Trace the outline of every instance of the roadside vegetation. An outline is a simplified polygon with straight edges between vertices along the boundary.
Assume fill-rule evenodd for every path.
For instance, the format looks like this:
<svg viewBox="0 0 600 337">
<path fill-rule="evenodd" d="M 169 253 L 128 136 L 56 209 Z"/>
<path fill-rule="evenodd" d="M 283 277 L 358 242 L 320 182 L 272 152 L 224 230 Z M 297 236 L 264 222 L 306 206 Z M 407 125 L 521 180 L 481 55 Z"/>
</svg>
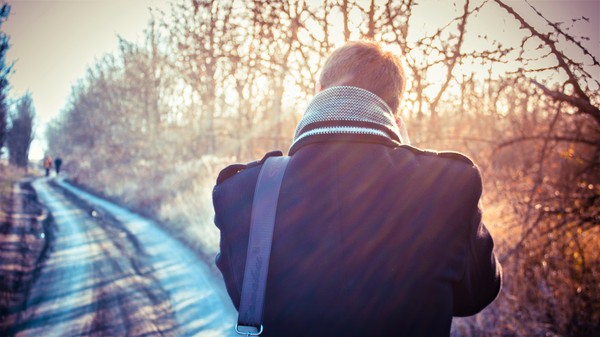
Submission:
<svg viewBox="0 0 600 337">
<path fill-rule="evenodd" d="M 119 52 L 101 58 L 72 89 L 71 97 L 60 117 L 48 128 L 47 137 L 51 152 L 64 158 L 64 169 L 74 181 L 113 197 L 134 208 L 159 218 L 171 231 L 197 249 L 199 254 L 212 255 L 218 250 L 218 232 L 212 223 L 211 192 L 219 170 L 229 163 L 257 160 L 268 150 L 288 150 L 294 129 L 314 90 L 314 80 L 328 53 L 346 40 L 371 37 L 402 56 L 409 81 L 401 109 L 413 144 L 417 147 L 459 151 L 469 155 L 479 165 L 484 177 L 484 218 L 494 236 L 505 273 L 503 292 L 495 303 L 477 316 L 454 321 L 453 332 L 455 336 L 591 336 L 600 334 L 600 174 L 600 62 L 587 36 L 578 34 L 576 29 L 590 24 L 587 17 L 573 17 L 569 22 L 556 22 L 546 17 L 543 8 L 501 0 L 481 1 L 474 0 L 440 1 L 435 11 L 409 0 L 371 1 L 329 1 L 313 2 L 294 0 L 267 2 L 182 0 L 174 2 L 169 13 L 155 12 L 142 42 L 119 41 Z M 433 21 L 427 13 L 450 13 Z"/>
<path fill-rule="evenodd" d="M 10 86 L 9 78 L 13 70 L 13 63 L 6 61 L 6 54 L 10 47 L 10 37 L 2 31 L 2 26 L 10 16 L 11 7 L 3 1 L 0 5 L 0 220 L 6 217 L 8 202 L 14 184 L 27 173 L 30 144 L 34 136 L 35 109 L 33 105 L 31 94 L 27 93 L 13 102 L 8 97 Z"/>
<path fill-rule="evenodd" d="M 11 196 L 13 190 L 13 186 L 24 176 L 22 170 L 13 167 L 0 162 L 0 222 L 4 222 L 7 221 L 7 216 L 10 210 Z"/>
</svg>

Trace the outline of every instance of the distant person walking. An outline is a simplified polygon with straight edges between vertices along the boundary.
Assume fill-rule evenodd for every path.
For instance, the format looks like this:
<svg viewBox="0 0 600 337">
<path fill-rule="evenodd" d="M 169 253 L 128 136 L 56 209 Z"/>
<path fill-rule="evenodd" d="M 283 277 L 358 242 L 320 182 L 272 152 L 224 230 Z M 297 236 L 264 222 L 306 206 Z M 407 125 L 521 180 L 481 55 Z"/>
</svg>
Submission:
<svg viewBox="0 0 600 337">
<path fill-rule="evenodd" d="M 49 176 L 50 170 L 52 166 L 52 157 L 48 155 L 47 155 L 44 160 L 43 164 L 45 171 L 45 175 L 48 176 Z"/>
<path fill-rule="evenodd" d="M 62 159 L 59 157 L 57 157 L 54 161 L 55 169 L 57 176 L 60 173 L 60 169 L 62 164 Z"/>
</svg>

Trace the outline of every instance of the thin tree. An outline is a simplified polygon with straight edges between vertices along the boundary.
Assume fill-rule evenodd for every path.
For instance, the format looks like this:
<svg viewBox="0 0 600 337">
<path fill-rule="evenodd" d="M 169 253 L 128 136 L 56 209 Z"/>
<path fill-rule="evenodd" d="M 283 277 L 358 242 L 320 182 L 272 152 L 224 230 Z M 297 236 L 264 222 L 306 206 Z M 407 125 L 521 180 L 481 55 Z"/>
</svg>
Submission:
<svg viewBox="0 0 600 337">
<path fill-rule="evenodd" d="M 2 148 L 5 142 L 7 130 L 8 107 L 7 100 L 7 91 L 9 87 L 8 76 L 10 73 L 12 68 L 12 64 L 7 64 L 5 59 L 6 53 L 10 46 L 9 42 L 9 38 L 1 29 L 2 24 L 7 20 L 10 12 L 10 6 L 5 2 L 0 8 L 0 156 L 2 153 Z"/>
</svg>

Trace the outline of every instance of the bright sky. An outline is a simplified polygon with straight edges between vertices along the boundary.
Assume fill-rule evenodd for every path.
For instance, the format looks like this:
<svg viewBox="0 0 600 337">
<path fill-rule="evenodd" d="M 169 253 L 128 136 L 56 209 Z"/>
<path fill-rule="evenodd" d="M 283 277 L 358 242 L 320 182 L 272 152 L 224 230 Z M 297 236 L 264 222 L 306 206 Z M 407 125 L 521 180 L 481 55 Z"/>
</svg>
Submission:
<svg viewBox="0 0 600 337">
<path fill-rule="evenodd" d="M 140 40 L 150 16 L 148 7 L 167 7 L 166 0 L 7 0 L 11 7 L 11 14 L 1 29 L 9 35 L 11 45 L 7 53 L 7 61 L 14 61 L 14 74 L 9 78 L 12 88 L 9 95 L 16 100 L 29 90 L 32 95 L 37 115 L 37 138 L 32 145 L 30 156 L 33 159 L 43 157 L 43 140 L 45 125 L 60 112 L 65 105 L 74 83 L 85 76 L 86 69 L 105 54 L 117 50 L 118 44 L 117 34 L 130 41 Z"/>
<path fill-rule="evenodd" d="M 7 0 L 12 7 L 10 18 L 1 28 L 10 36 L 11 45 L 7 55 L 7 61 L 15 61 L 14 74 L 10 77 L 11 89 L 10 96 L 16 99 L 29 90 L 32 94 L 37 114 L 37 138 L 32 145 L 30 156 L 33 159 L 42 157 L 45 145 L 43 139 L 45 125 L 60 112 L 67 102 L 71 87 L 77 80 L 83 78 L 88 67 L 105 54 L 116 51 L 118 44 L 117 34 L 131 41 L 137 41 L 141 39 L 150 15 L 147 7 L 168 9 L 168 0 Z M 557 20 L 585 16 L 589 17 L 591 21 L 581 33 L 590 37 L 593 51 L 598 58 L 600 54 L 600 0 L 531 0 L 530 2 L 551 20 Z M 423 15 L 422 21 L 424 26 L 431 20 L 445 20 L 439 16 L 443 13 L 452 15 L 453 9 L 450 0 L 421 0 L 422 8 L 414 15 Z M 506 29 L 501 27 L 513 27 L 514 23 L 507 24 L 507 19 L 498 17 L 497 12 L 484 14 L 491 19 L 477 27 L 483 32 Z M 518 9 L 521 14 L 532 13 L 522 0 L 508 0 L 506 2 Z M 487 6 L 493 10 L 494 6 Z"/>
</svg>

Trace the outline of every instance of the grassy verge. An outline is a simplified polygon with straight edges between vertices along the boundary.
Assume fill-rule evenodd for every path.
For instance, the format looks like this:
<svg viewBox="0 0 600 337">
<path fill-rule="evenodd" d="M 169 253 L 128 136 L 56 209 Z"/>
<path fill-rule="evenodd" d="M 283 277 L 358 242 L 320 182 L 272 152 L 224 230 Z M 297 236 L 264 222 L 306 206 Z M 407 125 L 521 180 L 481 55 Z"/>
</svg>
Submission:
<svg viewBox="0 0 600 337">
<path fill-rule="evenodd" d="M 22 171 L 13 167 L 0 162 L 0 222 L 6 220 L 6 215 L 9 211 L 11 199 L 11 194 L 14 184 L 25 176 Z"/>
</svg>

